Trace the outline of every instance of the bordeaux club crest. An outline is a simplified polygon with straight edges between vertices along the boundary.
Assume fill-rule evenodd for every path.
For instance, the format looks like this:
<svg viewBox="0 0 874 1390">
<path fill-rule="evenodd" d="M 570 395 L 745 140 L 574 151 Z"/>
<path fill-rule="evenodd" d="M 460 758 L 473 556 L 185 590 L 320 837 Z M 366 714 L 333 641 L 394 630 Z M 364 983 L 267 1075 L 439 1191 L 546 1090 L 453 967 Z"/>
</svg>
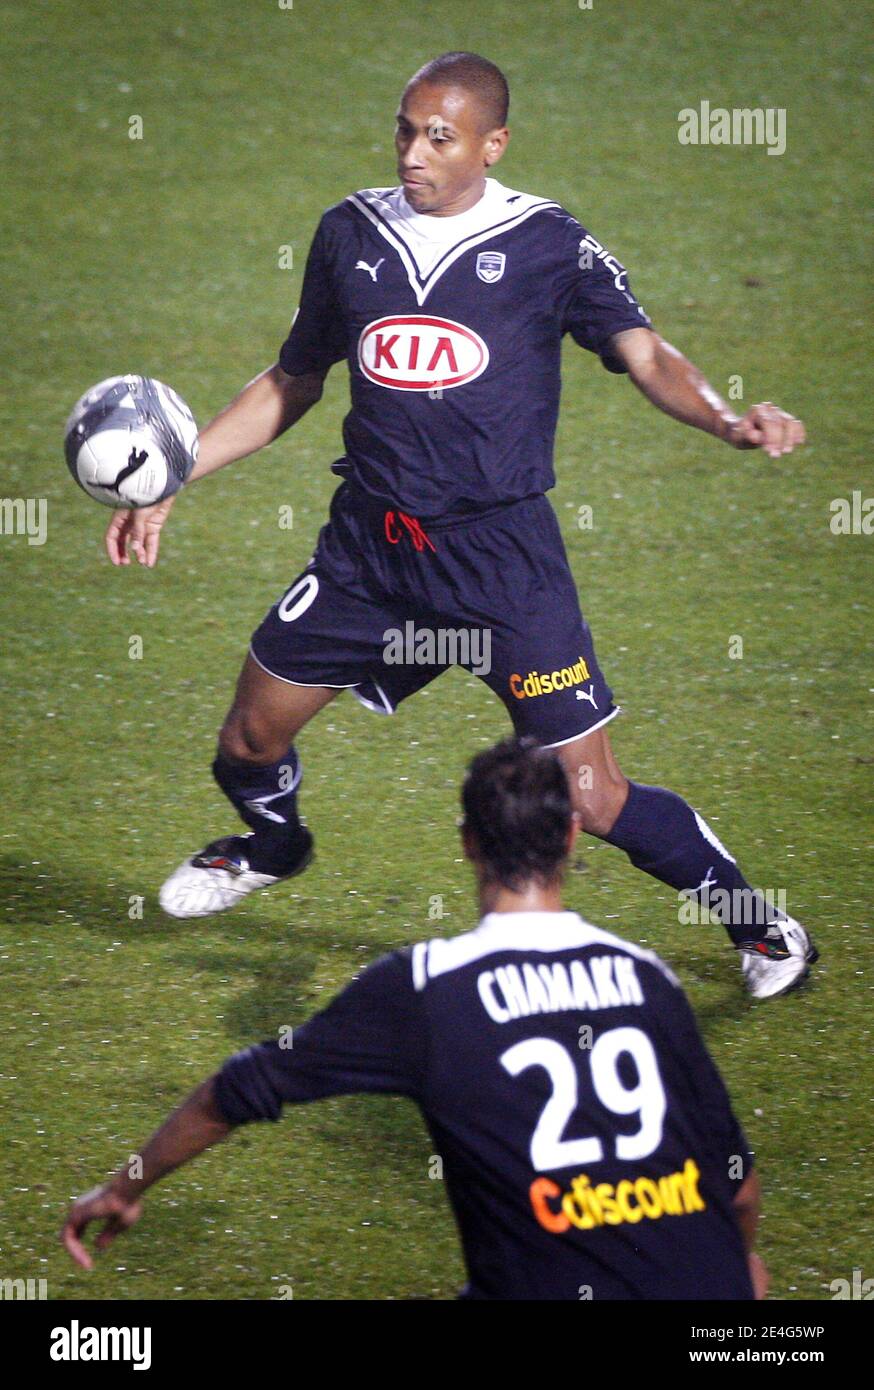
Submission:
<svg viewBox="0 0 874 1390">
<path fill-rule="evenodd" d="M 506 258 L 505 253 L 492 251 L 483 251 L 478 254 L 476 262 L 476 273 L 479 278 L 486 283 L 494 283 L 501 279 L 504 273 Z"/>
</svg>

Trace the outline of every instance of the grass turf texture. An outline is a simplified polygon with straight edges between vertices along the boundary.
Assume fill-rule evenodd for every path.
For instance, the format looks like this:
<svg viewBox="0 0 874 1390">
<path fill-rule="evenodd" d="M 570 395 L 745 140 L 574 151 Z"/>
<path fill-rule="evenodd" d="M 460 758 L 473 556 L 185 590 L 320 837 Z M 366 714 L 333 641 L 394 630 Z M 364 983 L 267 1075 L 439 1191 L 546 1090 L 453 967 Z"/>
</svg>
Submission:
<svg viewBox="0 0 874 1390">
<path fill-rule="evenodd" d="M 67 1202 L 132 1153 L 160 1117 L 233 1049 L 306 1018 L 367 961 L 400 943 L 471 926 L 474 906 L 453 830 L 459 780 L 468 756 L 507 731 L 503 709 L 478 681 L 453 671 L 389 722 L 341 697 L 298 741 L 306 764 L 303 805 L 320 853 L 306 877 L 210 922 L 170 923 L 157 907 L 158 885 L 182 855 L 235 825 L 207 769 L 251 628 L 309 557 L 332 490 L 347 372 L 336 368 L 321 406 L 268 454 L 230 469 L 178 501 L 156 571 L 112 571 L 100 548 L 107 513 L 75 490 L 61 458 L 61 423 L 81 390 L 114 372 L 147 372 L 173 384 L 203 422 L 276 353 L 296 302 L 306 250 L 321 210 L 358 186 L 393 182 L 392 116 L 403 79 L 444 48 L 471 47 L 501 63 L 511 79 L 513 144 L 498 173 L 506 183 L 563 200 L 622 261 L 654 322 L 726 392 L 731 373 L 743 375 L 744 403 L 771 397 L 807 420 L 811 446 L 780 463 L 731 451 L 658 415 L 631 387 L 568 346 L 554 500 L 604 668 L 626 710 L 611 732 L 626 773 L 680 790 L 704 813 L 757 885 L 782 888 L 824 950 L 811 989 L 766 1006 L 750 1005 L 720 929 L 679 925 L 676 898 L 609 848 L 585 838 L 567 888 L 567 905 L 659 952 L 679 970 L 757 1152 L 766 1196 L 760 1244 L 777 1298 L 823 1297 L 870 1254 L 870 877 L 864 861 L 871 814 L 869 538 L 830 534 L 829 501 L 866 486 L 856 423 L 865 410 L 862 215 L 864 8 L 835 5 L 628 3 L 582 11 L 567 3 L 398 5 L 165 0 L 159 10 L 51 1 L 35 8 L 1 5 L 8 122 L 2 245 L 9 312 L 3 344 L 3 495 L 48 499 L 48 543 L 0 536 L 4 622 L 0 986 L 3 1044 L 0 1275 L 48 1278 L 51 1298 L 266 1298 L 290 1283 L 296 1298 L 452 1296 L 463 1275 L 442 1183 L 428 1179 L 431 1144 L 410 1104 L 365 1096 L 288 1110 L 281 1127 L 252 1127 L 151 1193 L 142 1226 L 83 1275 L 54 1243 Z M 677 111 L 706 97 L 713 105 L 786 108 L 788 149 L 684 147 L 677 142 Z M 144 920 L 129 920 L 129 898 L 144 894 Z M 577 529 L 581 505 L 594 507 L 594 530 Z M 294 530 L 279 529 L 279 506 L 294 506 Z M 294 270 L 278 269 L 279 247 L 292 244 Z M 447 916 L 429 921 L 429 900 L 440 893 Z M 730 635 L 743 636 L 743 660 L 728 659 Z M 132 114 L 143 116 L 143 140 L 127 138 Z M 133 634 L 143 637 L 143 660 L 128 659 Z"/>
</svg>

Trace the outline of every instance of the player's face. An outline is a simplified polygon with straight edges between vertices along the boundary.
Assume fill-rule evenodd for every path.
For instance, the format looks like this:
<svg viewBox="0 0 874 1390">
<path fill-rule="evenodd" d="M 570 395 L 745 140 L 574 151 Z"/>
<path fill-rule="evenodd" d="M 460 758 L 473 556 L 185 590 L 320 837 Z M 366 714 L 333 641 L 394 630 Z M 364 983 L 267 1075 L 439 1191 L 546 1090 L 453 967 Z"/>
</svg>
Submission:
<svg viewBox="0 0 874 1390">
<path fill-rule="evenodd" d="M 457 87 L 436 85 L 422 82 L 405 92 L 398 112 L 395 139 L 398 161 L 397 166 L 407 201 L 416 212 L 441 216 L 455 215 L 473 206 L 483 194 L 485 169 L 500 159 L 509 137 L 506 127 L 484 132 L 482 110 L 475 95 Z"/>
</svg>

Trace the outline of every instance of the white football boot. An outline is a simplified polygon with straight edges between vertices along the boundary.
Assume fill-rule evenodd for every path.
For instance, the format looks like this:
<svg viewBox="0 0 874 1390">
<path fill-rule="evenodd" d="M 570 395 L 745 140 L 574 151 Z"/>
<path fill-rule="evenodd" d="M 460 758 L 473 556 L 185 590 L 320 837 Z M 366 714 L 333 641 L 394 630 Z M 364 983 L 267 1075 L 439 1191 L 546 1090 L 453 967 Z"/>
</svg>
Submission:
<svg viewBox="0 0 874 1390">
<path fill-rule="evenodd" d="M 300 859 L 291 872 L 281 875 L 272 875 L 251 870 L 246 853 L 247 843 L 253 836 L 228 836 L 210 843 L 204 850 L 186 860 L 164 883 L 159 894 L 160 905 L 168 915 L 179 918 L 204 917 L 231 908 L 251 892 L 268 887 L 302 872 L 313 860 L 313 841 L 307 831 L 307 839 Z"/>
<path fill-rule="evenodd" d="M 819 954 L 806 930 L 795 919 L 787 918 L 769 926 L 764 940 L 743 943 L 737 948 L 741 953 L 741 964 L 748 991 L 754 998 L 762 999 L 775 997 L 786 993 L 801 984 L 810 973 L 809 967 L 818 959 Z"/>
</svg>

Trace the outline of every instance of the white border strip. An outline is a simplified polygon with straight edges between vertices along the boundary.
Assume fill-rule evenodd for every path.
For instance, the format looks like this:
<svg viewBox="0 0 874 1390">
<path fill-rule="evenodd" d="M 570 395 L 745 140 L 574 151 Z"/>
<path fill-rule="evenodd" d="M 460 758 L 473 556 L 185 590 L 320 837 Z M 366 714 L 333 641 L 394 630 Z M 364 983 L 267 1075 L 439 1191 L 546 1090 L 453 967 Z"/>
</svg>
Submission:
<svg viewBox="0 0 874 1390">
<path fill-rule="evenodd" d="M 278 675 L 263 664 L 254 652 L 250 643 L 249 653 L 258 666 L 274 679 L 284 683 L 303 688 L 320 688 L 338 690 L 350 690 L 363 706 L 378 714 L 385 715 L 393 715 L 397 708 L 392 706 L 381 686 L 375 680 L 371 681 L 384 702 L 382 707 L 361 694 L 358 688 L 359 683 L 337 685 L 325 682 L 315 682 L 311 683 L 296 681 Z"/>
<path fill-rule="evenodd" d="M 384 238 L 397 252 L 406 270 L 408 280 L 420 308 L 439 280 L 458 258 L 482 242 L 502 235 L 519 225 L 533 215 L 545 209 L 559 208 L 558 204 L 552 201 L 544 201 L 527 208 L 517 215 L 487 228 L 481 232 L 467 237 L 444 256 L 438 264 L 421 282 L 415 262 L 408 248 L 396 231 L 374 212 L 358 194 L 352 194 L 346 199 L 366 216 Z"/>
<path fill-rule="evenodd" d="M 554 743 L 541 745 L 542 747 L 553 748 L 560 747 L 583 738 L 599 729 L 608 723 L 617 715 L 622 712 L 622 706 L 616 706 L 613 711 L 597 723 L 581 733 L 559 741 Z"/>
<path fill-rule="evenodd" d="M 310 683 L 291 680 L 278 675 L 263 664 L 254 652 L 250 643 L 249 653 L 260 668 L 273 678 L 287 684 L 308 688 L 323 688 L 339 690 L 354 688 L 354 683 L 337 685 L 325 682 L 314 682 Z"/>
<path fill-rule="evenodd" d="M 381 686 L 371 678 L 371 682 L 383 700 L 383 705 L 381 706 L 370 700 L 360 692 L 358 686 L 350 687 L 353 695 L 364 707 L 378 714 L 385 716 L 393 715 L 396 711 L 397 706 L 392 706 Z"/>
</svg>

